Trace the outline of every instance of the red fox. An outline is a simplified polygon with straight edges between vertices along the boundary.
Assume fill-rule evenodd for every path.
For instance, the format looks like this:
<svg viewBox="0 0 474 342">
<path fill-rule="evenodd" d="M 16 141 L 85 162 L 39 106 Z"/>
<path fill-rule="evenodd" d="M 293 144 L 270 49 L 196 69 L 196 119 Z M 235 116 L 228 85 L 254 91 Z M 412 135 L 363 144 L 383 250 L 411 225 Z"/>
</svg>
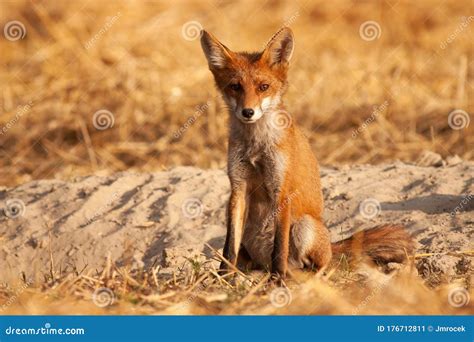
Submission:
<svg viewBox="0 0 474 342">
<path fill-rule="evenodd" d="M 294 37 L 290 28 L 284 27 L 271 38 L 263 51 L 258 53 L 234 52 L 221 43 L 210 33 L 202 30 L 201 45 L 218 88 L 230 112 L 230 129 L 228 147 L 228 175 L 231 186 L 231 193 L 227 211 L 227 232 L 223 254 L 232 265 L 265 268 L 284 278 L 290 268 L 303 268 L 324 269 L 335 254 L 351 252 L 352 241 L 357 240 L 366 255 L 377 261 L 387 262 L 391 261 L 402 262 L 411 248 L 410 237 L 401 226 L 387 225 L 355 234 L 352 238 L 332 245 L 329 232 L 323 222 L 323 200 L 318 164 L 307 139 L 296 126 L 283 105 L 282 98 L 287 87 L 287 74 L 294 47 Z M 221 272 L 229 267 L 225 263 L 221 263 Z"/>
</svg>

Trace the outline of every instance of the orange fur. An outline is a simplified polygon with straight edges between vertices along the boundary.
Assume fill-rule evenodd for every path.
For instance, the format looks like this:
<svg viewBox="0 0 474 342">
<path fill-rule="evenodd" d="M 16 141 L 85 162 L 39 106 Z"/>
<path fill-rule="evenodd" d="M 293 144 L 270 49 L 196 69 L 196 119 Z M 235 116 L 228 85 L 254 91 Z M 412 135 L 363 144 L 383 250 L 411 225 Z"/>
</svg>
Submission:
<svg viewBox="0 0 474 342">
<path fill-rule="evenodd" d="M 414 250 L 413 241 L 403 226 L 386 224 L 369 230 L 358 232 L 349 238 L 333 244 L 332 249 L 335 258 L 339 258 L 343 254 L 350 258 L 356 257 L 367 256 L 377 263 L 382 263 L 395 262 L 400 263 L 406 261 L 406 256 Z"/>
</svg>

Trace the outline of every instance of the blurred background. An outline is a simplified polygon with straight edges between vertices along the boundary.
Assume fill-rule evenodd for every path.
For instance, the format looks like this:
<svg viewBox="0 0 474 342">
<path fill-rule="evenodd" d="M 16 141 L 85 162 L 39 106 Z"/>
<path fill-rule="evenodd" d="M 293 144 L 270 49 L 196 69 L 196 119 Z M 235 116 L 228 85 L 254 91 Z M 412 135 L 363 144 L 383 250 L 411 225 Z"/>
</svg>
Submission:
<svg viewBox="0 0 474 342">
<path fill-rule="evenodd" d="M 199 29 L 206 28 L 233 50 L 261 50 L 274 32 L 286 24 L 294 30 L 296 43 L 286 100 L 288 110 L 310 139 L 314 151 L 322 164 L 379 163 L 398 159 L 409 162 L 415 162 L 424 150 L 434 151 L 444 157 L 456 155 L 468 160 L 474 159 L 473 111 L 474 73 L 474 2 L 470 0 L 448 1 L 408 1 L 398 0 L 376 1 L 254 0 L 232 1 L 223 0 L 181 1 L 1 1 L 0 22 L 2 29 L 0 40 L 1 86 L 0 107 L 0 185 L 11 186 L 34 179 L 53 178 L 67 179 L 80 175 L 95 173 L 106 174 L 122 170 L 144 172 L 157 171 L 179 165 L 190 165 L 206 168 L 223 168 L 226 163 L 227 128 L 228 115 L 215 88 L 199 43 Z"/>
</svg>

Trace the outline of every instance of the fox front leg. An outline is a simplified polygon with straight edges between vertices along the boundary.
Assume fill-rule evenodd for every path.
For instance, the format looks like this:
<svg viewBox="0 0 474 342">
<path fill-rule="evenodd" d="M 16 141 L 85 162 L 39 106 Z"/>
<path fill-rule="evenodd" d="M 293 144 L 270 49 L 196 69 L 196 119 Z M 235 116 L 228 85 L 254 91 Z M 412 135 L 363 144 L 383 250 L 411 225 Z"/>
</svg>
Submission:
<svg viewBox="0 0 474 342">
<path fill-rule="evenodd" d="M 246 199 L 246 182 L 240 182 L 236 184 L 231 184 L 232 188 L 227 210 L 227 233 L 224 248 L 224 256 L 230 264 L 237 266 L 237 262 L 245 223 Z M 223 261 L 220 266 L 220 270 L 224 270 L 230 267 Z"/>
<path fill-rule="evenodd" d="M 282 278 L 286 277 L 288 269 L 288 264 L 290 236 L 291 214 L 291 210 L 290 203 L 279 202 L 285 204 L 278 208 L 278 212 L 277 219 L 275 223 L 276 226 L 275 229 L 274 246 L 272 256 L 272 273 L 276 274 Z"/>
</svg>

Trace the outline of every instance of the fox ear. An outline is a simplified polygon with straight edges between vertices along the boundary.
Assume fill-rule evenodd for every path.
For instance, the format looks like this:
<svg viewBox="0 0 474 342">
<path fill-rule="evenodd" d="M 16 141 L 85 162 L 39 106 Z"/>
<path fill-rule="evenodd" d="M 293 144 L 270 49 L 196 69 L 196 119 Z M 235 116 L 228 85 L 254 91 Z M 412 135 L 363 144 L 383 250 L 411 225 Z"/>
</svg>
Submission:
<svg viewBox="0 0 474 342">
<path fill-rule="evenodd" d="M 292 31 L 289 27 L 283 27 L 271 38 L 266 47 L 263 53 L 263 57 L 266 58 L 270 65 L 279 64 L 284 64 L 289 62 L 292 56 L 294 48 L 294 39 Z"/>
<path fill-rule="evenodd" d="M 210 70 L 220 69 L 224 68 L 232 59 L 232 52 L 225 46 L 221 43 L 211 34 L 203 30 L 201 36 L 201 45 L 208 62 Z"/>
</svg>

